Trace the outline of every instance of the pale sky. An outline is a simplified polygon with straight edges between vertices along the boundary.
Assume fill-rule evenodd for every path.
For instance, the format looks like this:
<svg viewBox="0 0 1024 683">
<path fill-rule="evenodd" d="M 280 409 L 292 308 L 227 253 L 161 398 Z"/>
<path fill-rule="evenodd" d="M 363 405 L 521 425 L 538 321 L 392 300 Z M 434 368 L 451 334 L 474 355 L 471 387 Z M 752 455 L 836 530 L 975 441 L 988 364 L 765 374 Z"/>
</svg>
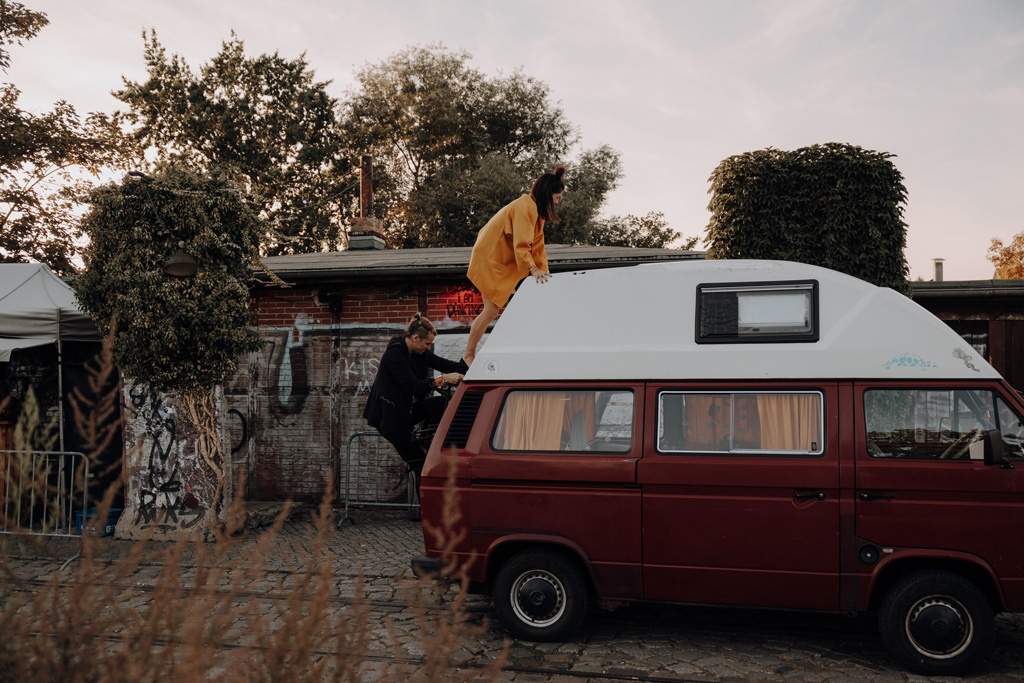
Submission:
<svg viewBox="0 0 1024 683">
<path fill-rule="evenodd" d="M 304 53 L 318 80 L 331 81 L 330 94 L 341 99 L 361 66 L 378 63 L 407 46 L 437 43 L 472 54 L 470 65 L 492 76 L 520 69 L 550 86 L 551 98 L 580 130 L 583 149 L 607 144 L 620 152 L 625 175 L 605 206 L 605 216 L 663 212 L 674 230 L 703 238 L 708 221 L 708 176 L 728 156 L 771 147 L 788 150 L 831 141 L 892 154 L 907 187 L 908 259 L 912 278 L 933 279 L 933 258 L 943 257 L 946 280 L 989 279 L 994 270 L 986 255 L 992 237 L 1008 242 L 1024 228 L 1024 0 L 1005 0 L 499 0 L 21 0 L 52 22 L 35 39 L 11 48 L 12 67 L 0 77 L 22 89 L 21 107 L 37 114 L 66 99 L 82 113 L 120 108 L 110 92 L 121 86 L 121 77 L 145 80 L 142 31 L 154 27 L 167 52 L 181 54 L 194 70 L 211 59 L 234 29 L 250 56 L 275 52 L 290 60 Z"/>
</svg>

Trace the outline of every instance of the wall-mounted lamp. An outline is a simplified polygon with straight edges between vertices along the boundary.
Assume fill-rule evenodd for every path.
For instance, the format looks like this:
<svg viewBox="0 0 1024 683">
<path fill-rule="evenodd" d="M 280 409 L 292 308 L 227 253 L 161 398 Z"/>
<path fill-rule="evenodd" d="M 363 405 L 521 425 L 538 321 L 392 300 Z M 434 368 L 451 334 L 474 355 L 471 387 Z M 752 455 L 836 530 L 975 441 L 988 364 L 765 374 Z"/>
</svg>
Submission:
<svg viewBox="0 0 1024 683">
<path fill-rule="evenodd" d="M 329 310 L 333 313 L 341 313 L 343 306 L 343 292 L 336 290 L 329 290 L 325 289 L 318 292 L 318 300 L 322 305 L 327 305 Z"/>
<path fill-rule="evenodd" d="M 163 272 L 168 275 L 181 278 L 190 277 L 194 276 L 198 269 L 198 262 L 194 257 L 184 251 L 184 241 L 179 241 L 178 246 L 178 250 L 170 257 L 165 262 L 162 267 Z"/>
</svg>

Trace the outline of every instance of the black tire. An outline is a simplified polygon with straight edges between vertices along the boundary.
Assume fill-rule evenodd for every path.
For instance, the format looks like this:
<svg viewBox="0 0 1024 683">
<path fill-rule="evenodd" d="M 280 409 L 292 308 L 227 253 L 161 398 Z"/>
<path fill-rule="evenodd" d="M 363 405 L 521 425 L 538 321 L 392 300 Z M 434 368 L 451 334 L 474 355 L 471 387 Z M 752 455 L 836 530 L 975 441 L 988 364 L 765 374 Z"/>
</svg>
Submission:
<svg viewBox="0 0 1024 683">
<path fill-rule="evenodd" d="M 892 587 L 883 600 L 879 616 L 879 627 L 884 644 L 894 658 L 913 672 L 924 675 L 954 675 L 964 672 L 985 655 L 992 643 L 994 635 L 994 612 L 990 603 L 974 584 L 958 574 L 941 570 L 928 570 L 914 573 L 902 578 Z"/>
<path fill-rule="evenodd" d="M 577 566 L 563 555 L 550 550 L 530 550 L 514 556 L 499 570 L 495 581 L 493 595 L 497 617 L 513 637 L 523 640 L 546 642 L 567 640 L 575 631 L 587 612 L 589 601 L 588 585 Z"/>
</svg>

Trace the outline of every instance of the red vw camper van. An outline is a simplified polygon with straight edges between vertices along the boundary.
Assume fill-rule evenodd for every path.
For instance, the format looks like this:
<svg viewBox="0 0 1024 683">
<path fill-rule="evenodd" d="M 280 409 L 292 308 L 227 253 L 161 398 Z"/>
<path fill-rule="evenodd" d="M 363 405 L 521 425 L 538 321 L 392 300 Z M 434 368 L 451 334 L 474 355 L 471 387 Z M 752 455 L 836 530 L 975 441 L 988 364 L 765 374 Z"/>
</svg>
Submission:
<svg viewBox="0 0 1024 683">
<path fill-rule="evenodd" d="M 454 551 L 476 584 L 491 593 L 499 620 L 516 638 L 557 641 L 570 636 L 592 604 L 649 601 L 877 613 L 882 640 L 897 660 L 920 674 L 954 674 L 982 658 L 993 637 L 995 613 L 1024 608 L 1024 466 L 1024 401 L 973 348 L 936 318 L 902 295 L 833 271 L 798 263 L 751 261 L 674 262 L 557 275 L 544 286 L 526 281 L 501 318 L 454 397 L 432 443 L 420 485 L 424 525 L 440 526 L 447 479 L 452 476 L 466 534 Z M 437 570 L 442 551 L 432 534 L 425 533 L 426 557 L 413 560 L 418 570 Z"/>
</svg>

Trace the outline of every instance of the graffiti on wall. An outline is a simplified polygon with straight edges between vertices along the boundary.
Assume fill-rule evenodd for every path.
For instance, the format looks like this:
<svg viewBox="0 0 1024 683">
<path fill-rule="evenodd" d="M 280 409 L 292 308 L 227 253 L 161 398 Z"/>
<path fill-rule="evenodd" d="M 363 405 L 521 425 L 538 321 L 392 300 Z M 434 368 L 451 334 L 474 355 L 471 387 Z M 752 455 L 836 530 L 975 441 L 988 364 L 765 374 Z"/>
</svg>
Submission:
<svg viewBox="0 0 1024 683">
<path fill-rule="evenodd" d="M 312 362 L 317 338 L 335 338 L 337 333 L 336 329 L 317 320 L 310 320 L 306 314 L 298 314 L 292 326 L 279 328 L 263 327 L 259 329 L 267 341 L 266 364 L 267 388 L 271 414 L 281 426 L 290 426 L 295 423 L 286 419 L 301 414 L 314 386 L 328 387 L 329 381 L 324 377 L 316 377 Z M 340 383 L 356 394 L 367 394 L 377 372 L 379 360 L 376 349 L 369 357 L 358 354 L 360 349 L 342 349 L 336 361 L 339 365 Z"/>
<path fill-rule="evenodd" d="M 267 375 L 269 379 L 268 391 L 271 412 L 280 423 L 287 416 L 293 416 L 302 412 L 310 392 L 309 363 L 305 335 L 312 331 L 305 315 L 299 314 L 290 328 L 265 328 L 261 330 L 267 340 Z"/>
<path fill-rule="evenodd" d="M 233 443 L 230 448 L 231 454 L 236 454 L 248 443 L 249 437 L 249 425 L 248 421 L 241 411 L 235 408 L 232 408 L 227 411 L 228 416 L 234 418 L 238 421 L 239 425 L 240 436 L 236 443 Z"/>
<path fill-rule="evenodd" d="M 196 480 L 195 455 L 191 455 L 191 464 L 183 446 L 186 440 L 172 401 L 148 385 L 134 383 L 126 388 L 129 410 L 128 420 L 129 432 L 136 437 L 127 443 L 136 443 L 141 460 L 134 476 L 135 486 L 131 487 L 136 515 L 133 523 L 140 528 L 192 528 L 202 520 L 206 512 L 206 506 L 201 502 L 203 483 Z"/>
<path fill-rule="evenodd" d="M 453 288 L 453 291 L 446 292 L 445 297 L 446 316 L 450 319 L 474 318 L 482 312 L 483 308 L 483 303 L 482 296 L 474 289 L 465 289 Z"/>
<path fill-rule="evenodd" d="M 343 356 L 341 360 L 342 364 L 342 379 L 353 385 L 355 394 L 364 394 L 369 392 L 379 367 L 379 358 L 352 358 Z"/>
</svg>

